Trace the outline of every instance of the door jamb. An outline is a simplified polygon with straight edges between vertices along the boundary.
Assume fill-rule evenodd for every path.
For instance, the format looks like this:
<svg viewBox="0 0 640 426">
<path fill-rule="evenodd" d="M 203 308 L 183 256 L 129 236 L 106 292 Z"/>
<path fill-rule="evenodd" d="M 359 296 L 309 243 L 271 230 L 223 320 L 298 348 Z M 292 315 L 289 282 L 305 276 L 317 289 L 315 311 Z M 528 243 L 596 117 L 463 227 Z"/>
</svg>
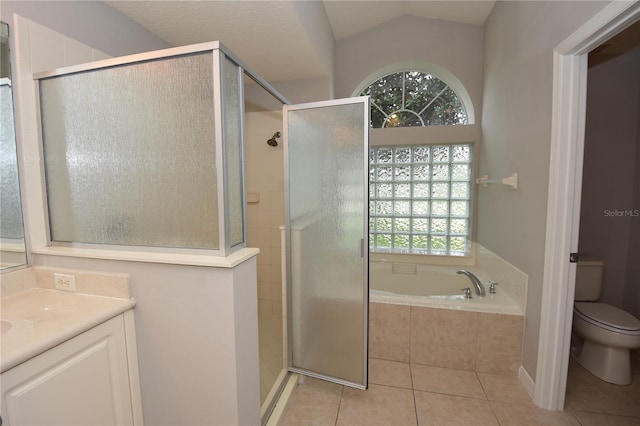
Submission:
<svg viewBox="0 0 640 426">
<path fill-rule="evenodd" d="M 582 175 L 586 105 L 587 53 L 640 19 L 640 2 L 613 1 L 554 49 L 554 72 L 551 146 L 544 271 L 540 331 L 534 398 L 536 405 L 549 410 L 562 410 L 564 405 L 568 367 L 574 296 L 576 265 L 569 262 L 569 253 L 577 251 Z"/>
</svg>

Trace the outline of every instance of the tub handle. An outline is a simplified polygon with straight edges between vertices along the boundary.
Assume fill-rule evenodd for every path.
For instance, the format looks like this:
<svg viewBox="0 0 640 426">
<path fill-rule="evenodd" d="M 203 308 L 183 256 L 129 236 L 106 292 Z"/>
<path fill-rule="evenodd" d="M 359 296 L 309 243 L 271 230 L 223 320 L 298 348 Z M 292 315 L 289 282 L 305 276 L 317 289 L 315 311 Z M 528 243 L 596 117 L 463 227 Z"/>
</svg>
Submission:
<svg viewBox="0 0 640 426">
<path fill-rule="evenodd" d="M 469 299 L 472 298 L 471 288 L 467 287 L 468 288 L 463 288 L 460 290 L 464 292 L 464 297 Z"/>
<path fill-rule="evenodd" d="M 489 289 L 489 293 L 492 294 L 496 294 L 496 286 L 500 284 L 499 283 L 491 281 L 489 281 L 490 286 Z"/>
</svg>

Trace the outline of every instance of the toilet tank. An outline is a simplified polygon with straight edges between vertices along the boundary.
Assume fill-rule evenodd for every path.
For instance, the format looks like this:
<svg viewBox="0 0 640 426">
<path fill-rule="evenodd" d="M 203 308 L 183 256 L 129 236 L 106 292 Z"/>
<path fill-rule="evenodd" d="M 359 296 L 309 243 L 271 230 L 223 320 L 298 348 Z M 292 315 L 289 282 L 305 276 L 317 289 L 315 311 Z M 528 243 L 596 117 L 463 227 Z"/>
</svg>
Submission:
<svg viewBox="0 0 640 426">
<path fill-rule="evenodd" d="M 600 296 L 602 285 L 604 267 L 604 263 L 598 259 L 587 259 L 577 261 L 577 267 L 575 287 L 575 301 L 596 301 Z"/>
</svg>

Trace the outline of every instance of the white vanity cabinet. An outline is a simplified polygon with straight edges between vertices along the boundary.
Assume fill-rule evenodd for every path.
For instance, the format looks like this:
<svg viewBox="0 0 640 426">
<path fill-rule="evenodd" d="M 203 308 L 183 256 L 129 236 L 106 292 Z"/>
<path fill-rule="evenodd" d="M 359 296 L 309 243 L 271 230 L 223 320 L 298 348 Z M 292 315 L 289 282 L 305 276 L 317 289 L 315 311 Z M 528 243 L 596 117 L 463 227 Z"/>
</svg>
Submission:
<svg viewBox="0 0 640 426">
<path fill-rule="evenodd" d="M 128 310 L 2 373 L 0 377 L 2 394 L 2 425 L 127 425 L 142 424 L 142 415 L 138 377 L 133 311 Z"/>
</svg>

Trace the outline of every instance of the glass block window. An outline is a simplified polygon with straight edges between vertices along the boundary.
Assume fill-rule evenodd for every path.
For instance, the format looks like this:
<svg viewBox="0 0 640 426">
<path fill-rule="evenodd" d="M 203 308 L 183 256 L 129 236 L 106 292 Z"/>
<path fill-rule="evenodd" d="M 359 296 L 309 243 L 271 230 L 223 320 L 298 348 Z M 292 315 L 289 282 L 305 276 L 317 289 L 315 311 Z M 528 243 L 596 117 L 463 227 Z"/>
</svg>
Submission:
<svg viewBox="0 0 640 426">
<path fill-rule="evenodd" d="M 472 154 L 471 144 L 443 145 L 377 146 L 370 149 L 370 249 L 374 252 L 463 256 L 469 253 L 470 221 L 471 168 Z"/>
<path fill-rule="evenodd" d="M 464 105 L 456 93 L 442 80 L 431 74 L 415 71 L 405 71 L 387 75 L 374 82 L 363 90 L 359 95 L 371 97 L 371 128 L 377 128 L 467 124 L 467 113 Z"/>
</svg>

